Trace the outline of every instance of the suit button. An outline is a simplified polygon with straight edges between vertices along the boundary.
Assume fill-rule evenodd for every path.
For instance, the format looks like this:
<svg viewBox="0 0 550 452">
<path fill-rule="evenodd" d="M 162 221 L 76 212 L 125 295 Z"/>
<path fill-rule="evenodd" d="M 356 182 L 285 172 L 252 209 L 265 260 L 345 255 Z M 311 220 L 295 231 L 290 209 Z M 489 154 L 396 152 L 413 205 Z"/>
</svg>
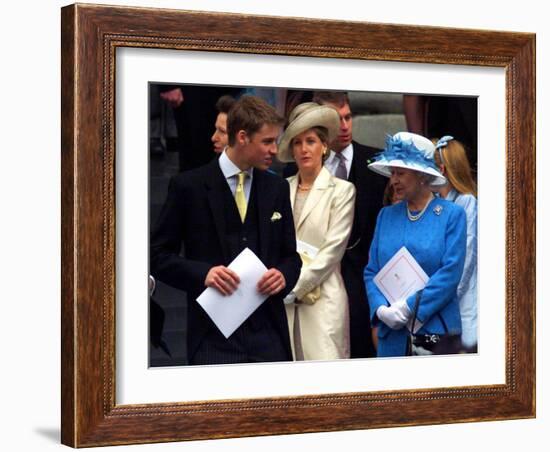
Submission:
<svg viewBox="0 0 550 452">
<path fill-rule="evenodd" d="M 243 242 L 247 242 L 247 238 L 245 237 L 243 237 L 242 240 Z"/>
</svg>

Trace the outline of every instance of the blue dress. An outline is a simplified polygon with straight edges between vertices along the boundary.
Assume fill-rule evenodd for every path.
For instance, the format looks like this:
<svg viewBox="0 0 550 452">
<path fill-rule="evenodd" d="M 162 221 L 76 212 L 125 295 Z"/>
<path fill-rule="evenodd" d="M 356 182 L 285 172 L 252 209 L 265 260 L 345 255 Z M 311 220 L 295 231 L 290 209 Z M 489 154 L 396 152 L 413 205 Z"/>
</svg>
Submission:
<svg viewBox="0 0 550 452">
<path fill-rule="evenodd" d="M 477 344 L 477 234 L 477 200 L 472 194 L 460 194 L 456 190 L 452 189 L 448 194 L 445 199 L 454 203 L 460 206 L 465 210 L 467 222 L 467 233 L 466 256 L 463 274 L 457 289 L 457 293 L 462 323 L 462 342 L 464 346 L 471 347 Z"/>
<path fill-rule="evenodd" d="M 463 272 L 466 250 L 466 217 L 464 209 L 454 203 L 434 197 L 430 202 L 423 216 L 415 222 L 408 219 L 406 210 L 408 205 L 404 202 L 383 208 L 378 215 L 374 237 L 371 245 L 368 264 L 363 272 L 370 308 L 372 325 L 378 327 L 378 356 L 405 356 L 409 332 L 406 327 L 394 331 L 378 319 L 376 312 L 381 305 L 390 305 L 374 283 L 374 278 L 379 271 L 401 247 L 405 246 L 430 278 L 422 293 L 417 318 L 423 325 L 417 334 L 461 334 L 461 320 L 457 296 L 457 288 Z M 407 306 L 413 313 L 416 293 L 407 299 Z"/>
</svg>

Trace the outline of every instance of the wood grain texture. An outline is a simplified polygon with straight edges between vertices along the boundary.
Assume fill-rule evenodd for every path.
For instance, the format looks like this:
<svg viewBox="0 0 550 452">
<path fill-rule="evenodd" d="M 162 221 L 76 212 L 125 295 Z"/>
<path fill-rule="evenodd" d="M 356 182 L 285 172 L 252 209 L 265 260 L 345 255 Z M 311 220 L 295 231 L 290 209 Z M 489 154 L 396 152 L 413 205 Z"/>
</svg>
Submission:
<svg viewBox="0 0 550 452">
<path fill-rule="evenodd" d="M 74 444 L 75 398 L 77 389 L 74 384 L 75 370 L 74 354 L 75 332 L 74 323 L 75 307 L 69 305 L 76 301 L 74 290 L 74 267 L 75 261 L 73 253 L 75 249 L 74 230 L 75 223 L 74 210 L 74 147 L 75 114 L 74 101 L 75 66 L 74 51 L 75 47 L 74 34 L 74 22 L 68 9 L 63 9 L 62 14 L 62 22 L 61 39 L 63 43 L 61 55 L 62 85 L 61 90 L 63 94 L 61 99 L 62 111 L 61 164 L 62 182 L 61 180 L 62 250 L 61 294 L 63 302 L 62 308 L 61 337 L 62 348 L 61 375 L 63 426 L 61 439 L 64 444 Z"/>
<path fill-rule="evenodd" d="M 356 429 L 534 417 L 535 408 L 535 36 L 530 34 L 335 21 L 89 5 L 77 4 L 62 8 L 62 408 L 62 442 L 74 447 Z M 116 47 L 142 47 L 339 58 L 502 67 L 506 69 L 507 140 L 506 159 L 506 381 L 505 385 L 239 400 L 120 406 L 115 405 L 115 139 L 114 71 Z"/>
</svg>

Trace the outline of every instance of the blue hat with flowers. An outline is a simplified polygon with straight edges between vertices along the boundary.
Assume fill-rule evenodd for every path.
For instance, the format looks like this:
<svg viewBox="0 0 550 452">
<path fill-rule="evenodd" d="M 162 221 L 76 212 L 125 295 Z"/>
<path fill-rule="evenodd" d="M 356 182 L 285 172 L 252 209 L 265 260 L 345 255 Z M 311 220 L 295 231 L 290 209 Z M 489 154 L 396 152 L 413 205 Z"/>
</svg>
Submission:
<svg viewBox="0 0 550 452">
<path fill-rule="evenodd" d="M 435 163 L 434 158 L 435 146 L 430 140 L 422 136 L 408 132 L 399 132 L 394 135 L 387 137 L 384 151 L 377 155 L 374 162 L 368 165 L 371 170 L 387 177 L 391 177 L 391 168 L 396 167 L 409 169 L 427 174 L 433 176 L 432 186 L 438 186 L 445 185 L 447 180 L 441 173 Z"/>
</svg>

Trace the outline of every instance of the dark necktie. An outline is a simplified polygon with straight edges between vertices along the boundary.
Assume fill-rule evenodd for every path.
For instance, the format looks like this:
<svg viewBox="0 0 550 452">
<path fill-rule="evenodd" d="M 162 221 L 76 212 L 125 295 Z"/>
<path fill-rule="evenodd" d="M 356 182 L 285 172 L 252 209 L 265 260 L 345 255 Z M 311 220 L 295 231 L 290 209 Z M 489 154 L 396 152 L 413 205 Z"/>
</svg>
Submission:
<svg viewBox="0 0 550 452">
<path fill-rule="evenodd" d="M 338 165 L 335 172 L 335 176 L 344 180 L 347 180 L 347 171 L 345 163 L 345 157 L 340 153 L 335 153 L 335 157 L 338 161 Z"/>
</svg>

